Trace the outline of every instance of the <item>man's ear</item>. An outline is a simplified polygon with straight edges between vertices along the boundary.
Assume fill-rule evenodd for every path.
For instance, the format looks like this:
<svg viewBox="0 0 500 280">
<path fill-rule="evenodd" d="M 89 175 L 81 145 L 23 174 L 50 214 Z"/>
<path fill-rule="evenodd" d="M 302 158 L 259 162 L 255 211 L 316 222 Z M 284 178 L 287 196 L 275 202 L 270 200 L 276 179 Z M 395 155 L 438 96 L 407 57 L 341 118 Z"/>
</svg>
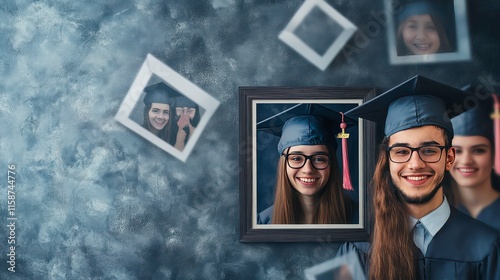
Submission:
<svg viewBox="0 0 500 280">
<path fill-rule="evenodd" d="M 451 170 L 451 168 L 455 160 L 455 149 L 456 148 L 452 147 L 448 149 L 446 157 L 446 170 Z"/>
</svg>

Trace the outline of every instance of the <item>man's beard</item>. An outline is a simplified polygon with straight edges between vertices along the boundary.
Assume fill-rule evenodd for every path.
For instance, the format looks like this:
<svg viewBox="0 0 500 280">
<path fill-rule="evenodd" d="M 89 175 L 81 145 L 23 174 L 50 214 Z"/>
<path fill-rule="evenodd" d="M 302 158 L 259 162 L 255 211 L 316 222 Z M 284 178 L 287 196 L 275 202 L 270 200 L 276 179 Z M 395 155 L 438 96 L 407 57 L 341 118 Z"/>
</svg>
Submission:
<svg viewBox="0 0 500 280">
<path fill-rule="evenodd" d="M 391 187 L 400 198 L 405 202 L 409 204 L 421 205 L 426 203 L 430 201 L 435 195 L 438 191 L 441 186 L 444 179 L 444 175 L 439 182 L 438 182 L 430 193 L 423 195 L 425 196 L 415 197 L 411 197 L 402 192 L 397 186 L 395 186 L 391 178 L 390 183 Z"/>
</svg>

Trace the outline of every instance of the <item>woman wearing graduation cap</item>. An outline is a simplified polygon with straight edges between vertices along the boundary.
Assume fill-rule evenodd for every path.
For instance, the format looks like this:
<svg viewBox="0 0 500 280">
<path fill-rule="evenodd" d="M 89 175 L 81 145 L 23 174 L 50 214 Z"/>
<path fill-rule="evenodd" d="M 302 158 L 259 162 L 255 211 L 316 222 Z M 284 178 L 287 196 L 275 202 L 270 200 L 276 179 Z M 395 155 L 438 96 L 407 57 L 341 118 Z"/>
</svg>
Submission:
<svg viewBox="0 0 500 280">
<path fill-rule="evenodd" d="M 500 232 L 500 220 L 498 216 L 500 213 L 500 195 L 498 183 L 499 178 L 494 171 L 495 143 L 493 124 L 491 117 L 494 101 L 492 97 L 488 97 L 486 100 L 479 102 L 478 106 L 455 117 L 451 120 L 455 134 L 452 144 L 456 152 L 456 157 L 455 162 L 450 172 L 453 178 L 451 185 L 455 193 L 456 205 L 459 210 L 495 228 Z"/>
<path fill-rule="evenodd" d="M 281 135 L 278 145 L 278 151 L 281 156 L 278 162 L 274 204 L 270 207 L 258 214 L 258 224 L 343 224 L 351 222 L 350 204 L 342 190 L 342 182 L 335 153 L 337 147 L 336 138 L 336 131 L 340 130 L 340 124 L 343 118 L 340 114 L 318 104 L 300 104 L 285 112 L 289 115 L 296 115 L 281 123 L 284 117 L 281 113 L 257 125 L 258 129 Z"/>
<path fill-rule="evenodd" d="M 146 94 L 144 100 L 143 127 L 149 130 L 150 132 L 159 137 L 168 143 L 170 143 L 170 134 L 171 126 L 170 122 L 171 116 L 171 96 L 174 90 L 163 83 L 160 82 L 149 86 L 144 89 Z"/>
<path fill-rule="evenodd" d="M 497 232 L 492 228 L 464 214 L 449 204 L 443 192 L 443 180 L 452 166 L 455 159 L 455 151 L 451 144 L 453 137 L 453 128 L 447 112 L 452 118 L 464 110 L 467 99 L 473 96 L 466 92 L 421 76 L 417 76 L 347 112 L 345 115 L 361 117 L 384 125 L 385 138 L 381 145 L 372 183 L 374 214 L 374 225 L 370 243 L 347 243 L 342 246 L 338 253 L 354 252 L 372 280 L 428 279 L 500 279 L 500 240 Z"/>
<path fill-rule="evenodd" d="M 194 132 L 200 120 L 200 113 L 198 105 L 194 102 L 188 98 L 184 96 L 180 96 L 175 99 L 175 105 L 176 123 L 174 123 L 174 129 L 172 135 L 176 139 L 173 139 L 174 146 L 178 149 L 182 151 L 190 137 Z"/>
<path fill-rule="evenodd" d="M 447 34 L 443 25 L 442 7 L 437 6 L 435 1 L 415 1 L 407 4 L 401 12 L 397 16 L 396 47 L 398 56 L 430 54 L 437 53 L 448 52 L 452 51 Z"/>
</svg>

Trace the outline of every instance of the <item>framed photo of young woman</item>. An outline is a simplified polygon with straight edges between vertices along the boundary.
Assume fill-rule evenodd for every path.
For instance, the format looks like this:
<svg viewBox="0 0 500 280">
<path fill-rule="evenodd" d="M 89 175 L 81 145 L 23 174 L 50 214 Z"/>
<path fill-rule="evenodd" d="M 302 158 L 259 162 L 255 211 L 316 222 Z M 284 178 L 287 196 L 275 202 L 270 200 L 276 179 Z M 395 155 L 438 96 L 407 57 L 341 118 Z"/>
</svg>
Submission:
<svg viewBox="0 0 500 280">
<path fill-rule="evenodd" d="M 240 178 L 240 242 L 322 242 L 359 241 L 368 240 L 370 231 L 370 218 L 368 210 L 369 193 L 366 187 L 371 177 L 375 163 L 375 147 L 376 135 L 374 123 L 360 119 L 351 119 L 341 114 L 375 97 L 375 90 L 367 88 L 325 87 L 240 87 L 240 164 L 242 171 Z"/>
<path fill-rule="evenodd" d="M 471 54 L 467 20 L 467 9 L 465 0 L 384 0 L 388 23 L 387 28 L 389 57 L 391 64 L 405 64 L 428 63 L 464 61 L 471 59 Z"/>
<path fill-rule="evenodd" d="M 115 116 L 117 121 L 156 146 L 185 162 L 190 154 L 205 127 L 219 105 L 219 101 L 175 71 L 152 55 L 148 54 L 139 71 L 123 100 Z"/>
</svg>

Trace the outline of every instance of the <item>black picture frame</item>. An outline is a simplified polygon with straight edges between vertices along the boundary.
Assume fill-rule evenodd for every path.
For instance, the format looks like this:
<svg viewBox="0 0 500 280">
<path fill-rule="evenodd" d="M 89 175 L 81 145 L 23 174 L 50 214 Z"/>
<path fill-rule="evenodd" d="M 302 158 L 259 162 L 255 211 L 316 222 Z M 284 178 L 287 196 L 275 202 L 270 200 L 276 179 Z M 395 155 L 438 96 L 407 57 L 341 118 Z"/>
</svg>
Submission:
<svg viewBox="0 0 500 280">
<path fill-rule="evenodd" d="M 349 147 L 357 147 L 358 155 L 357 176 L 350 176 L 359 180 L 353 180 L 353 185 L 358 185 L 358 196 L 360 208 L 360 218 L 358 224 L 312 225 L 257 225 L 257 183 L 255 179 L 257 170 L 257 117 L 266 118 L 276 113 L 276 109 L 271 112 L 261 111 L 257 113 L 258 106 L 262 104 L 266 105 L 273 104 L 286 110 L 286 105 L 292 105 L 303 103 L 325 103 L 340 107 L 344 112 L 367 101 L 376 95 L 374 88 L 330 87 L 239 87 L 240 148 L 240 164 L 241 170 L 239 183 L 240 187 L 240 242 L 324 242 L 367 241 L 370 237 L 372 218 L 370 212 L 370 190 L 366 187 L 372 177 L 375 164 L 376 146 L 376 123 L 358 118 L 358 145 Z M 276 146 L 272 146 L 274 153 L 278 154 Z M 355 162 L 351 160 L 350 167 L 355 166 Z"/>
</svg>

